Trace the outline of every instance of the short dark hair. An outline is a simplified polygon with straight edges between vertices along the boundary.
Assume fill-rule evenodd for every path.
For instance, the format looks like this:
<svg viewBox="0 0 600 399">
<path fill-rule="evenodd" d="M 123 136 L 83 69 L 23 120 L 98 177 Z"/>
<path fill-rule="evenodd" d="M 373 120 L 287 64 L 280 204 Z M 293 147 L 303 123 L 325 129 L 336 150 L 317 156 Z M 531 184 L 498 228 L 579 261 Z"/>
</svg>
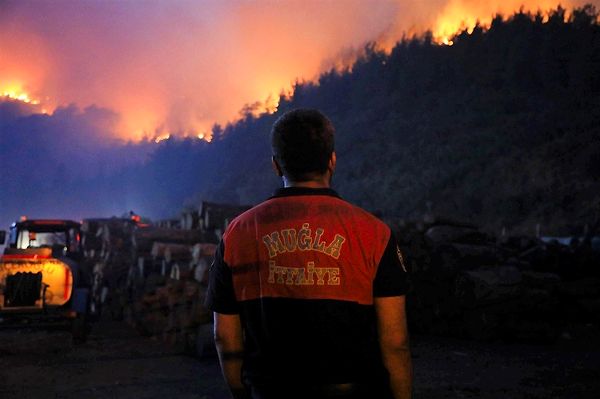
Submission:
<svg viewBox="0 0 600 399">
<path fill-rule="evenodd" d="M 312 109 L 296 109 L 287 112 L 277 119 L 272 128 L 271 135 L 273 155 L 281 167 L 284 175 L 293 181 L 301 182 L 310 180 L 315 177 L 324 174 L 327 170 L 330 158 L 334 150 L 334 136 L 335 130 L 330 120 L 318 110 Z"/>
</svg>

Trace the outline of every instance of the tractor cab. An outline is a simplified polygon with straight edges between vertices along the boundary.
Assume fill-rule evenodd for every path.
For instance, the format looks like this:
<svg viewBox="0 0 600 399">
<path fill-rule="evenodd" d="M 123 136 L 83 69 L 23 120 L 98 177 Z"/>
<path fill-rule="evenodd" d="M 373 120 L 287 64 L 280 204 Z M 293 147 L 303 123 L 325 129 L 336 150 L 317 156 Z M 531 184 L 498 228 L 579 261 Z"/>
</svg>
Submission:
<svg viewBox="0 0 600 399">
<path fill-rule="evenodd" d="M 68 220 L 40 220 L 23 220 L 12 224 L 9 231 L 9 240 L 5 253 L 9 254 L 15 250 L 32 250 L 46 248 L 51 250 L 52 257 L 57 258 L 70 258 L 78 261 L 81 259 L 80 240 L 81 236 L 80 231 L 80 224 L 76 222 Z"/>
</svg>

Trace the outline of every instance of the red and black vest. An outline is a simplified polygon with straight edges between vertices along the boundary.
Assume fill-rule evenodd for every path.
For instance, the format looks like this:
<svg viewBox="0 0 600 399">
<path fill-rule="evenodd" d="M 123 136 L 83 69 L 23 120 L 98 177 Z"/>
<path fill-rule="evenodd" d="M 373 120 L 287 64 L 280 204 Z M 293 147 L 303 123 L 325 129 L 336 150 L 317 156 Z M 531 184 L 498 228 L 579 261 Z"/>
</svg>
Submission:
<svg viewBox="0 0 600 399">
<path fill-rule="evenodd" d="M 211 270 L 206 304 L 211 310 L 221 313 L 239 313 L 245 333 L 244 377 L 251 384 L 280 383 L 303 377 L 314 383 L 342 383 L 381 375 L 382 368 L 376 339 L 373 297 L 403 295 L 407 289 L 406 274 L 389 227 L 369 213 L 339 198 L 332 189 L 285 188 L 273 197 L 239 216 L 226 229 Z"/>
</svg>

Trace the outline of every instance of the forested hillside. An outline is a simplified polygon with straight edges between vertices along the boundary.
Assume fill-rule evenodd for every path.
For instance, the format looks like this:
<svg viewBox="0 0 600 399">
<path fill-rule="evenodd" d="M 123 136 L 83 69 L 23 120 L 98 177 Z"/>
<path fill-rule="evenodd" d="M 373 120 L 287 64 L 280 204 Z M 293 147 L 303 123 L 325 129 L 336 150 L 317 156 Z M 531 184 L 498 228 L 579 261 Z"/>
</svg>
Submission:
<svg viewBox="0 0 600 399">
<path fill-rule="evenodd" d="M 127 193 L 152 213 L 159 214 L 198 199 L 251 204 L 266 198 L 279 183 L 270 170 L 269 126 L 284 111 L 299 107 L 315 107 L 327 113 L 337 128 L 338 171 L 333 186 L 348 200 L 389 217 L 415 218 L 430 209 L 433 213 L 473 222 L 491 229 L 506 228 L 531 232 L 538 222 L 547 234 L 568 234 L 595 218 L 600 208 L 600 27 L 594 7 L 583 7 L 565 19 L 565 10 L 559 8 L 543 15 L 521 12 L 509 17 L 496 16 L 490 27 L 457 34 L 451 46 L 435 44 L 430 35 L 403 39 L 387 54 L 371 44 L 350 70 L 325 72 L 317 82 L 297 82 L 291 95 L 283 98 L 276 113 L 254 116 L 248 111 L 238 123 L 213 128 L 214 140 L 210 143 L 187 140 L 166 140 L 145 165 L 125 171 L 116 178 L 102 178 L 93 186 L 127 185 Z M 150 194 L 143 189 L 154 186 L 160 189 Z M 119 201 L 118 195 L 108 200 Z"/>
</svg>

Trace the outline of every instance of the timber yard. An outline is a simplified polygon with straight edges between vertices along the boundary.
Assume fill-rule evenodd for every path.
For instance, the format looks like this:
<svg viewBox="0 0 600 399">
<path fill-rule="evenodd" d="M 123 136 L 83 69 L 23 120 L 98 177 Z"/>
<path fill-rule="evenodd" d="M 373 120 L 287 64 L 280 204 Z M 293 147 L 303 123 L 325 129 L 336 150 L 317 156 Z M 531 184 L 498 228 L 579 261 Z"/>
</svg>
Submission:
<svg viewBox="0 0 600 399">
<path fill-rule="evenodd" d="M 597 318 L 600 295 L 598 282 L 596 224 L 586 227 L 586 235 L 563 243 L 558 238 L 494 236 L 480 231 L 476 226 L 429 215 L 415 222 L 391 221 L 412 272 L 412 288 L 408 298 L 416 398 L 501 398 L 594 397 L 599 390 L 600 332 Z M 207 271 L 219 238 L 230 220 L 248 207 L 202 202 L 197 208 L 181 212 L 181 218 L 150 223 L 132 212 L 128 217 L 86 219 L 81 223 L 79 248 L 89 284 L 89 308 L 84 339 L 78 339 L 67 326 L 46 326 L 28 318 L 14 324 L 3 318 L 0 324 L 0 398 L 148 398 L 169 397 L 217 399 L 229 397 L 212 342 L 212 318 L 203 305 Z"/>
</svg>

